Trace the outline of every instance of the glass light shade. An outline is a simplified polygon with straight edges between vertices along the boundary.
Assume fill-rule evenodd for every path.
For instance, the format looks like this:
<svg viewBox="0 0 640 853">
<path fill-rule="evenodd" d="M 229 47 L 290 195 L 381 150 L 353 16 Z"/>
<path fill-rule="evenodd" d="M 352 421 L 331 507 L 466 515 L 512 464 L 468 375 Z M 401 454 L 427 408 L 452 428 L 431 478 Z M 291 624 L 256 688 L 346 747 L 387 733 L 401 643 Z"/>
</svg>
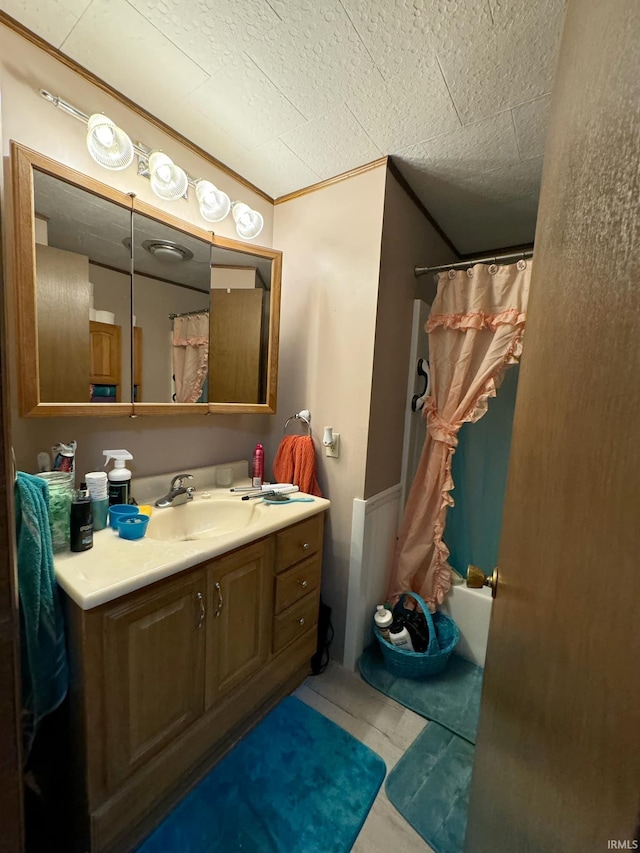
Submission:
<svg viewBox="0 0 640 853">
<path fill-rule="evenodd" d="M 100 114 L 92 114 L 88 121 L 88 128 L 86 140 L 88 150 L 94 161 L 105 168 L 112 170 L 122 170 L 131 165 L 134 157 L 134 148 L 132 142 L 126 133 L 116 126 L 114 122 L 104 115 Z"/>
<path fill-rule="evenodd" d="M 236 226 L 236 231 L 239 236 L 244 239 L 252 239 L 258 236 L 261 232 L 263 228 L 264 222 L 262 215 L 245 204 L 240 202 L 235 202 L 231 205 L 232 213 Z"/>
<path fill-rule="evenodd" d="M 228 214 L 230 210 L 231 204 L 229 197 L 223 192 L 216 188 L 211 182 L 204 180 L 199 180 L 196 185 L 196 196 L 199 202 L 201 215 L 206 221 L 213 222 L 217 222 L 223 220 Z"/>
<path fill-rule="evenodd" d="M 153 152 L 149 158 L 149 165 L 151 188 L 157 196 L 165 200 L 176 200 L 184 196 L 188 189 L 188 178 L 185 172 L 166 155 L 160 152 Z"/>
</svg>

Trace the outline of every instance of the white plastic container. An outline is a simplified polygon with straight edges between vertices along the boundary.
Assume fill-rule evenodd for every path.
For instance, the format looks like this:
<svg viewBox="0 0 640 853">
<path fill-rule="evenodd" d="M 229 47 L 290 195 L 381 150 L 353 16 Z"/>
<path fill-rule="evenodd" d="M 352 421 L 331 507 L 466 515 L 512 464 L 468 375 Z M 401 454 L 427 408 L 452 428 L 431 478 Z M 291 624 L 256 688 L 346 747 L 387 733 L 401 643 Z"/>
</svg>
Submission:
<svg viewBox="0 0 640 853">
<path fill-rule="evenodd" d="M 384 605 L 377 605 L 376 611 L 374 615 L 374 621 L 380 633 L 385 640 L 389 640 L 389 630 L 393 622 L 393 616 L 391 611 L 384 607 Z"/>
<path fill-rule="evenodd" d="M 133 456 L 127 451 L 123 449 L 117 450 L 106 450 L 102 452 L 106 459 L 105 467 L 112 458 L 114 461 L 114 468 L 108 472 L 108 489 L 109 505 L 129 503 L 132 472 L 125 467 L 125 460 L 132 460 Z"/>
<path fill-rule="evenodd" d="M 413 645 L 408 630 L 403 625 L 399 630 L 395 632 L 391 630 L 389 632 L 389 642 L 393 644 L 393 645 L 406 651 L 414 651 Z"/>
</svg>

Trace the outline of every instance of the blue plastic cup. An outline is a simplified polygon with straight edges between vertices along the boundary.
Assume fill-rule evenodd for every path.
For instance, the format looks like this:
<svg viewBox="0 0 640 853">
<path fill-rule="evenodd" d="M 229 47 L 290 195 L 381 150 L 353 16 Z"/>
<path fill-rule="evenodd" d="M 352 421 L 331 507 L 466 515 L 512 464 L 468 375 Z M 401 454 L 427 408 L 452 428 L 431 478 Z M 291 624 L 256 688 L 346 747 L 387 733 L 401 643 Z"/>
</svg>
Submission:
<svg viewBox="0 0 640 853">
<path fill-rule="evenodd" d="M 118 520 L 118 530 L 120 538 L 131 540 L 135 540 L 143 538 L 145 534 L 149 520 L 148 516 L 141 514 L 127 515 L 121 516 Z"/>
<path fill-rule="evenodd" d="M 118 531 L 118 519 L 125 516 L 138 515 L 138 507 L 125 504 L 115 504 L 109 507 L 109 524 L 114 530 Z"/>
</svg>

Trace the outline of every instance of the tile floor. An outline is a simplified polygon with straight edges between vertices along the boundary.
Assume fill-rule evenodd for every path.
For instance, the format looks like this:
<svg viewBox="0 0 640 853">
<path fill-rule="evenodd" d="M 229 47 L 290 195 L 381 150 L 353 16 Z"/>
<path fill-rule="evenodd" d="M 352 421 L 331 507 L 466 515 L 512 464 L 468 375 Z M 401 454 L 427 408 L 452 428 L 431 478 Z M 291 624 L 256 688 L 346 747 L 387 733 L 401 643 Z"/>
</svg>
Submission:
<svg viewBox="0 0 640 853">
<path fill-rule="evenodd" d="M 294 695 L 345 729 L 380 755 L 386 763 L 388 773 L 427 723 L 425 719 L 376 690 L 364 681 L 358 673 L 351 673 L 332 661 L 323 674 L 307 678 Z M 387 853 L 392 850 L 396 853 L 433 853 L 432 849 L 399 814 L 387 798 L 383 783 L 372 808 L 353 848 L 353 853 Z"/>
</svg>

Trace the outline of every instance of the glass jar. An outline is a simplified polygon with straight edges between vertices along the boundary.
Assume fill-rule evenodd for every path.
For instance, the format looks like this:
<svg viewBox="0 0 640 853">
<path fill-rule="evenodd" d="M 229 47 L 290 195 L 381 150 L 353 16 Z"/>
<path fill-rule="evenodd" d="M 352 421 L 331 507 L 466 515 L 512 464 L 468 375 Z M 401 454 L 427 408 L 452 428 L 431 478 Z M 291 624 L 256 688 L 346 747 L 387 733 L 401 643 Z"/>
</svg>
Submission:
<svg viewBox="0 0 640 853">
<path fill-rule="evenodd" d="M 48 510 L 53 549 L 54 553 L 68 551 L 70 546 L 70 513 L 73 496 L 74 473 L 56 471 L 54 472 L 44 472 L 37 475 L 47 482 L 49 493 Z"/>
</svg>

